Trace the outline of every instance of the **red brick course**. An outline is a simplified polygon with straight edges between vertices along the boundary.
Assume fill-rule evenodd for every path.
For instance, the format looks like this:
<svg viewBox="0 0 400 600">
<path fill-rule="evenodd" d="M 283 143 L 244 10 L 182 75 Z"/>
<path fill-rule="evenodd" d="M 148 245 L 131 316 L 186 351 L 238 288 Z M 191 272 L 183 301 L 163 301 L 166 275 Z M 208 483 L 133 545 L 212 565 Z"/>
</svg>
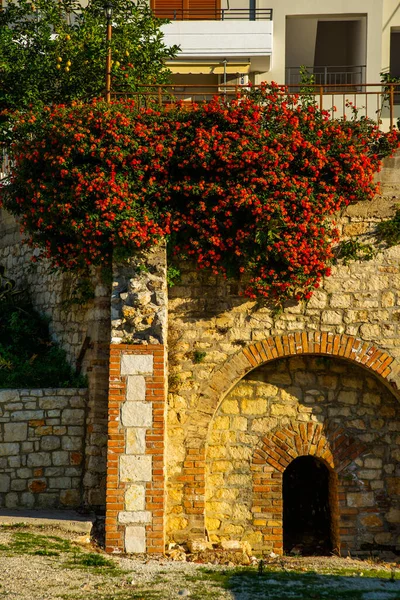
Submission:
<svg viewBox="0 0 400 600">
<path fill-rule="evenodd" d="M 146 400 L 153 402 L 153 428 L 146 431 L 146 454 L 152 455 L 152 481 L 146 485 L 145 509 L 152 512 L 152 519 L 150 524 L 146 525 L 147 553 L 164 553 L 165 477 L 164 442 L 164 420 L 165 400 L 164 377 L 164 347 L 160 345 L 137 345 L 115 344 L 110 347 L 110 380 L 107 472 L 106 513 L 106 552 L 124 552 L 124 536 L 125 526 L 118 523 L 118 513 L 124 510 L 124 501 L 126 484 L 119 480 L 119 458 L 125 451 L 125 431 L 120 422 L 120 405 L 125 401 L 126 387 L 126 377 L 120 376 L 121 354 L 127 354 L 138 355 L 143 354 L 154 356 L 154 371 L 152 375 L 146 377 Z"/>
</svg>

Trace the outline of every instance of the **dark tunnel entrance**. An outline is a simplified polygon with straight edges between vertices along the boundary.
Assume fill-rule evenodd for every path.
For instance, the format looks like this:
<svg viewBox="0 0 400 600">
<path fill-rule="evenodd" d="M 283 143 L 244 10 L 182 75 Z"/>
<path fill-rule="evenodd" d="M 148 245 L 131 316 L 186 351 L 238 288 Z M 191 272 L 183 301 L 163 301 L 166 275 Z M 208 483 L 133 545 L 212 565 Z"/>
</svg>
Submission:
<svg viewBox="0 0 400 600">
<path fill-rule="evenodd" d="M 283 474 L 283 545 L 284 553 L 288 553 L 304 555 L 329 555 L 333 549 L 331 530 L 331 514 L 329 488 L 330 472 L 326 465 L 312 456 L 301 456 L 292 461 Z"/>
</svg>

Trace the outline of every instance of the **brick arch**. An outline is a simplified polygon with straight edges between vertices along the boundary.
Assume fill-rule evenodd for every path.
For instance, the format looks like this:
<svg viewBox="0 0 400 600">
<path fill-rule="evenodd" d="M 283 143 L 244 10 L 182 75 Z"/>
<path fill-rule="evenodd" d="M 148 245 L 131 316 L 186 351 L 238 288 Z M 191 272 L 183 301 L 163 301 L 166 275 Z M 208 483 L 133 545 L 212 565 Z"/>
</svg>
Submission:
<svg viewBox="0 0 400 600">
<path fill-rule="evenodd" d="M 253 480 L 253 526 L 262 533 L 264 549 L 272 550 L 279 554 L 283 552 L 283 497 L 282 493 L 283 473 L 292 461 L 301 456 L 313 456 L 328 466 L 330 472 L 329 483 L 329 499 L 331 515 L 331 535 L 334 549 L 339 552 L 346 549 L 343 539 L 349 525 L 349 516 L 344 526 L 341 518 L 346 506 L 343 499 L 346 492 L 341 472 L 366 450 L 367 446 L 351 437 L 340 426 L 328 432 L 323 425 L 312 422 L 307 422 L 275 429 L 269 436 L 262 437 L 255 449 L 251 465 Z"/>
<path fill-rule="evenodd" d="M 176 480 L 183 484 L 183 499 L 189 531 L 205 532 L 204 516 L 205 466 L 205 456 L 206 436 L 200 439 L 199 430 L 208 431 L 210 424 L 221 402 L 234 386 L 249 372 L 262 365 L 277 359 L 305 355 L 314 355 L 334 357 L 352 362 L 374 375 L 400 400 L 400 367 L 392 356 L 372 343 L 352 336 L 322 332 L 297 332 L 285 335 L 270 337 L 265 340 L 247 346 L 231 357 L 219 368 L 215 370 L 208 383 L 199 396 L 196 408 L 191 411 L 186 424 L 188 433 L 185 441 L 186 455 L 182 472 Z"/>
<path fill-rule="evenodd" d="M 258 470 L 257 465 L 267 464 L 282 473 L 295 458 L 310 455 L 320 459 L 338 473 L 342 471 L 368 447 L 347 434 L 343 428 L 339 427 L 332 431 L 326 431 L 323 425 L 311 421 L 307 423 L 300 423 L 297 428 L 290 424 L 284 428 L 278 428 L 269 435 L 262 438 L 258 444 L 253 455 L 252 463 L 254 472 Z"/>
</svg>

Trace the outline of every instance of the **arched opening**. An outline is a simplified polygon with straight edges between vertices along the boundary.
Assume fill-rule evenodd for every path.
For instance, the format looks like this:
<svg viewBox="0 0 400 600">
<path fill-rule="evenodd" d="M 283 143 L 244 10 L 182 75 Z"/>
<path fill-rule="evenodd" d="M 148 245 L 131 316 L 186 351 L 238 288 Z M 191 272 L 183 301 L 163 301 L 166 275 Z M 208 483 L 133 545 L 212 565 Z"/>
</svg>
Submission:
<svg viewBox="0 0 400 600">
<path fill-rule="evenodd" d="M 331 474 L 327 466 L 321 461 L 312 456 L 300 456 L 291 462 L 283 474 L 283 545 L 284 553 L 292 553 L 304 555 L 326 555 L 331 553 L 333 549 L 332 530 L 332 513 L 330 503 Z"/>
</svg>

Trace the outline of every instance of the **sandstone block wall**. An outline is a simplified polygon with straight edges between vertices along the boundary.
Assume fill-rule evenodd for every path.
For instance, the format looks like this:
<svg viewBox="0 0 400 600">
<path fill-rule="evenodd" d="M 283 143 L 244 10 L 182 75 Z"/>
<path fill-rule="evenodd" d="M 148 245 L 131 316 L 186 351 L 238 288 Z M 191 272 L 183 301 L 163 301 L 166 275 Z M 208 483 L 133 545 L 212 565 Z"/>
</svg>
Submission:
<svg viewBox="0 0 400 600">
<path fill-rule="evenodd" d="M 45 389 L 41 390 L 0 390 L 0 506 L 8 508 L 48 508 L 75 507 L 81 505 L 83 501 L 82 476 L 83 476 L 86 409 L 87 403 L 87 389 Z"/>
<path fill-rule="evenodd" d="M 397 467 L 400 457 L 400 403 L 382 384 L 359 367 L 334 358 L 304 356 L 285 359 L 268 364 L 253 371 L 238 383 L 222 402 L 211 423 L 206 454 L 206 487 L 205 524 L 212 541 L 219 541 L 233 537 L 251 542 L 254 549 L 282 550 L 282 489 L 279 484 L 281 473 L 297 455 L 311 454 L 332 465 L 339 478 L 338 535 L 341 549 L 361 550 L 385 545 L 392 550 L 400 545 L 400 532 L 396 526 L 400 519 L 400 497 L 395 490 L 399 481 Z M 289 442 L 297 434 L 306 448 L 297 448 L 298 444 Z M 349 443 L 344 446 L 338 445 L 336 432 Z M 279 435 L 286 432 L 283 442 L 279 445 Z M 326 443 L 321 442 L 321 434 L 326 438 Z"/>
<path fill-rule="evenodd" d="M 241 436 L 249 441 L 233 451 L 244 478 L 249 472 L 256 446 L 253 420 L 241 411 L 266 409 L 253 417 L 260 422 L 278 418 L 267 410 L 294 411 L 315 423 L 322 405 L 315 402 L 310 413 L 310 403 L 305 401 L 306 391 L 320 388 L 309 385 L 297 399 L 299 408 L 294 406 L 287 395 L 287 403 L 280 400 L 280 391 L 269 408 L 263 397 L 248 397 L 248 404 L 231 399 L 233 412 L 220 412 L 221 402 L 247 372 L 267 360 L 266 349 L 271 342 L 268 360 L 278 359 L 274 368 L 279 369 L 279 358 L 298 353 L 335 354 L 342 348 L 342 357 L 374 366 L 370 377 L 378 383 L 386 379 L 399 384 L 400 362 L 400 247 L 387 248 L 378 244 L 376 257 L 369 261 L 350 260 L 347 265 L 340 261 L 307 303 L 288 303 L 278 313 L 266 304 L 251 301 L 240 295 L 242 283 L 196 271 L 187 264 L 181 264 L 182 278 L 169 292 L 169 389 L 167 431 L 167 540 L 181 541 L 206 535 L 205 515 L 213 520 L 209 528 L 214 536 L 236 538 L 244 527 L 259 540 L 266 534 L 260 525 L 257 531 L 248 526 L 254 515 L 247 504 L 240 519 L 232 517 L 236 504 L 232 485 L 217 489 L 212 477 L 219 482 L 220 474 L 212 471 L 210 452 L 223 452 Z M 374 243 L 375 224 L 392 216 L 400 197 L 400 156 L 386 161 L 381 175 L 381 192 L 371 203 L 349 207 L 340 218 L 339 225 L 345 238 L 355 236 L 365 243 Z M 378 513 L 379 527 L 366 532 L 365 523 L 351 524 L 349 536 L 357 529 L 360 542 L 392 547 L 400 533 L 400 514 L 388 510 L 360 505 L 346 507 L 349 511 L 360 508 L 365 520 L 364 508 Z M 355 403 L 331 405 L 329 410 L 350 411 L 336 416 L 344 424 L 349 420 L 372 429 L 371 435 L 378 436 L 379 426 L 374 428 L 366 416 L 371 407 L 366 406 L 358 391 L 354 390 Z M 385 479 L 386 498 L 394 496 L 393 511 L 397 510 L 399 467 L 394 459 L 400 440 L 393 432 L 384 456 L 371 456 L 382 461 L 381 469 L 391 469 L 392 484 Z M 370 490 L 371 480 L 362 456 L 358 467 L 365 476 L 361 485 Z M 206 493 L 209 502 L 223 501 L 227 512 L 215 513 L 216 503 L 206 513 Z M 388 432 L 392 416 L 378 414 L 383 421 L 382 430 Z M 394 387 L 390 393 L 397 402 L 397 391 Z M 343 392 L 350 394 L 352 390 L 344 385 Z M 213 436 L 221 435 L 215 447 Z M 254 360 L 254 352 L 265 357 Z M 213 496 L 214 492 L 222 495 L 219 500 Z M 314 350 L 305 349 L 306 341 Z M 359 491 L 351 491 L 357 500 Z M 356 437 L 365 435 L 361 428 Z M 371 490 L 376 500 L 379 493 Z M 218 459 L 224 464 L 225 456 Z"/>
</svg>

